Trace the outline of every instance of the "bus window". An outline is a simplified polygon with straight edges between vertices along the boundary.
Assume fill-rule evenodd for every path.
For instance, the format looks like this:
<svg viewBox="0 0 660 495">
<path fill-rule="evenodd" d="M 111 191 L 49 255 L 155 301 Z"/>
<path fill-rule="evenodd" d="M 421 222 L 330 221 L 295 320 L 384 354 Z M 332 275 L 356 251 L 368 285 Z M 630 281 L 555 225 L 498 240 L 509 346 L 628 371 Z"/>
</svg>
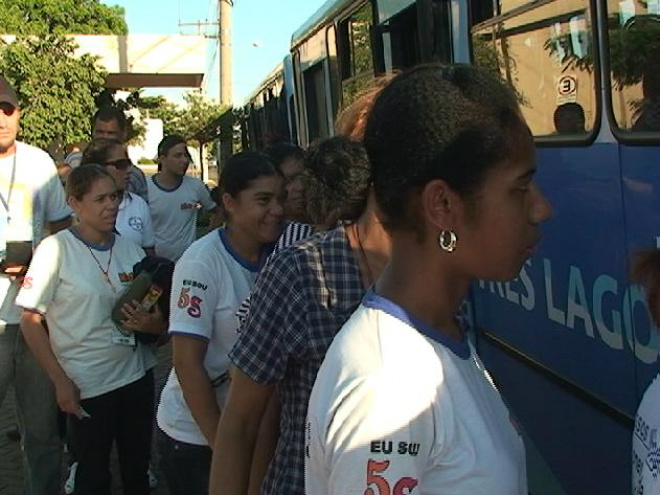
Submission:
<svg viewBox="0 0 660 495">
<path fill-rule="evenodd" d="M 420 38 L 417 23 L 417 5 L 412 6 L 395 15 L 383 23 L 380 30 L 383 36 L 383 43 L 387 54 L 385 67 L 388 72 L 394 69 L 404 69 L 415 65 L 421 62 L 419 42 Z"/>
<path fill-rule="evenodd" d="M 326 34 L 327 51 L 328 57 L 331 91 L 332 111 L 334 116 L 337 117 L 340 102 L 341 84 L 339 77 L 339 66 L 337 52 L 336 27 L 333 25 L 327 29 Z"/>
<path fill-rule="evenodd" d="M 303 75 L 305 91 L 305 101 L 306 103 L 309 143 L 318 138 L 328 137 L 330 134 L 328 127 L 328 117 L 326 103 L 325 76 L 323 68 L 323 63 L 319 63 L 304 72 Z"/>
<path fill-rule="evenodd" d="M 344 106 L 349 105 L 358 93 L 369 86 L 374 77 L 374 72 L 371 41 L 371 32 L 373 24 L 373 13 L 371 3 L 366 3 L 348 18 L 340 23 L 341 57 L 342 101 Z"/>
<path fill-rule="evenodd" d="M 497 10 L 498 15 L 506 14 L 517 9 L 523 8 L 531 3 L 535 0 L 497 0 L 496 4 Z M 490 1 L 486 1 L 485 3 L 490 3 Z"/>
<path fill-rule="evenodd" d="M 650 0 L 644 2 L 622 1 L 608 1 L 609 55 L 609 65 L 611 77 L 612 99 L 612 106 L 616 124 L 619 129 L 633 133 L 648 132 L 660 132 L 660 0 Z"/>
<path fill-rule="evenodd" d="M 445 63 L 449 63 L 453 62 L 451 35 L 452 28 L 451 23 L 451 11 L 450 2 L 446 0 L 434 0 L 432 5 L 433 11 L 433 50 L 430 60 Z"/>
<path fill-rule="evenodd" d="M 472 26 L 478 24 L 491 18 L 494 16 L 493 5 L 492 1 L 476 0 L 471 0 L 470 5 L 470 10 Z"/>
<path fill-rule="evenodd" d="M 501 17 L 494 17 L 472 26 L 472 47 L 474 63 L 490 70 L 513 88 L 520 102 L 522 111 L 534 136 L 554 136 L 558 135 L 587 136 L 594 130 L 598 107 L 596 89 L 590 5 L 588 0 L 562 0 L 551 2 L 502 1 L 498 2 L 501 9 L 517 7 L 515 11 Z"/>
</svg>

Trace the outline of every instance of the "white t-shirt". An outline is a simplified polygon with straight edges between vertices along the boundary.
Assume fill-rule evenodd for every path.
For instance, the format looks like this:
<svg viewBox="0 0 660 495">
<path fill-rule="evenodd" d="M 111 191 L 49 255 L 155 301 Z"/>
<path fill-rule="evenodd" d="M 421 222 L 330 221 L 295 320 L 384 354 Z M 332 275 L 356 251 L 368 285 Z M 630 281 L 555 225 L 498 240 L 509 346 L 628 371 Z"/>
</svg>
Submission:
<svg viewBox="0 0 660 495">
<path fill-rule="evenodd" d="M 230 363 L 228 355 L 237 339 L 238 320 L 235 311 L 253 288 L 260 265 L 250 264 L 238 256 L 228 243 L 224 229 L 217 229 L 192 244 L 176 265 L 173 279 L 169 330 L 170 334 L 195 337 L 209 343 L 203 363 L 212 382 L 228 371 Z M 163 390 L 157 414 L 158 426 L 170 437 L 182 442 L 199 445 L 207 445 L 207 441 L 195 421 L 185 401 L 180 384 L 173 368 Z M 218 405 L 223 408 L 228 390 L 228 381 L 215 389 Z"/>
<path fill-rule="evenodd" d="M 132 266 L 144 257 L 144 251 L 134 243 L 116 235 L 111 249 L 86 244 L 78 237 L 73 229 L 67 229 L 45 239 L 38 247 L 16 301 L 19 306 L 46 315 L 51 346 L 56 357 L 69 378 L 79 387 L 83 399 L 99 396 L 140 379 L 145 373 L 142 351 L 137 353 L 134 336 L 127 337 L 118 331 L 111 319 L 111 312 L 122 291 L 129 287 L 132 281 Z M 105 278 L 99 264 L 104 270 L 108 267 L 109 283 Z"/>
<path fill-rule="evenodd" d="M 660 375 L 658 375 L 647 389 L 637 411 L 633 436 L 632 459 L 632 495 L 660 495 Z"/>
<path fill-rule="evenodd" d="M 71 216 L 71 211 L 66 202 L 64 191 L 58 176 L 56 168 L 50 156 L 42 150 L 17 141 L 16 154 L 0 160 L 0 190 L 3 200 L 0 204 L 0 259 L 4 259 L 7 241 L 32 241 L 35 247 L 43 237 L 46 223 L 63 220 Z M 0 275 L 0 323 L 16 324 L 20 321 L 21 311 L 14 303 L 18 288 L 17 284 L 11 281 L 9 277 Z M 9 202 L 9 216 L 4 203 Z M 14 159 L 16 164 L 13 175 Z M 12 187 L 12 175 L 14 176 Z"/>
<path fill-rule="evenodd" d="M 328 350 L 318 374 L 309 403 L 306 437 L 305 482 L 308 495 L 362 495 L 368 492 L 376 494 L 447 495 L 527 495 L 524 445 L 496 388 L 468 341 L 457 342 L 416 319 L 398 305 L 370 291 L 361 305 L 340 331 Z"/>
<path fill-rule="evenodd" d="M 184 176 L 178 187 L 168 190 L 157 184 L 155 177 L 147 181 L 148 187 L 149 204 L 156 241 L 155 247 L 157 255 L 167 258 L 173 261 L 177 261 L 185 251 L 195 240 L 197 214 L 200 209 L 211 210 L 216 207 L 203 183 L 200 179 Z"/>
<path fill-rule="evenodd" d="M 149 207 L 145 200 L 138 196 L 125 190 L 122 200 L 120 204 L 115 227 L 121 236 L 134 242 L 144 248 L 153 248 L 155 245 L 155 239 Z"/>
</svg>

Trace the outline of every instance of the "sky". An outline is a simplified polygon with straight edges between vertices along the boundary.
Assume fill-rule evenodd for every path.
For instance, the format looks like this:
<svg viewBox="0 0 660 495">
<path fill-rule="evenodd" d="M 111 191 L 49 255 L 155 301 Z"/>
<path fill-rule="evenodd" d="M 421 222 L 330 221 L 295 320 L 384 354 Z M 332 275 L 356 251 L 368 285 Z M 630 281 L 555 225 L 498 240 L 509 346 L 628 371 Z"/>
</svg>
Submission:
<svg viewBox="0 0 660 495">
<path fill-rule="evenodd" d="M 326 0 L 234 0 L 233 17 L 233 98 L 235 106 L 242 104 L 245 99 L 284 57 L 289 51 L 291 36 Z M 196 26 L 179 27 L 179 23 L 194 23 L 207 20 L 216 22 L 217 8 L 217 0 L 103 0 L 102 3 L 109 5 L 119 5 L 125 9 L 129 33 L 139 33 L 174 34 L 178 33 L 197 34 L 198 30 Z M 180 101 L 181 90 L 151 89 L 146 94 L 162 94 L 176 100 Z M 216 27 L 208 26 L 201 31 L 211 35 Z M 210 83 L 217 89 L 217 80 Z M 209 55 L 216 52 L 209 47 Z"/>
</svg>

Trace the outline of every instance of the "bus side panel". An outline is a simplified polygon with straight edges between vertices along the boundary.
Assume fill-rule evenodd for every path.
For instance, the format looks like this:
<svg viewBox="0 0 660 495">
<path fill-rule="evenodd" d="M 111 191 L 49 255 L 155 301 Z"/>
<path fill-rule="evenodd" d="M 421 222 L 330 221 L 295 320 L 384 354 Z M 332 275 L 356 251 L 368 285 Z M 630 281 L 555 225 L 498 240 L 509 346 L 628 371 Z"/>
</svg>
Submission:
<svg viewBox="0 0 660 495">
<path fill-rule="evenodd" d="M 474 319 L 477 327 L 491 334 L 554 375 L 586 392 L 589 399 L 573 397 L 571 393 L 554 391 L 547 385 L 549 395 L 530 398 L 531 394 L 543 389 L 526 364 L 517 364 L 499 352 L 485 353 L 485 364 L 502 375 L 497 377 L 527 430 L 548 432 L 546 437 L 539 437 L 538 448 L 543 456 L 562 456 L 554 463 L 562 477 L 561 482 L 577 487 L 598 485 L 598 489 L 567 490 L 567 493 L 625 493 L 620 491 L 610 492 L 611 487 L 629 486 L 630 447 L 621 440 L 627 436 L 618 428 L 607 428 L 613 417 L 628 417 L 629 424 L 636 408 L 635 375 L 631 322 L 625 319 L 625 302 L 629 296 L 618 146 L 614 144 L 597 144 L 587 147 L 537 148 L 537 183 L 553 205 L 554 215 L 542 228 L 544 238 L 537 253 L 529 260 L 516 280 L 506 284 L 482 282 L 474 286 Z M 603 442 L 618 442 L 616 455 L 603 450 L 600 441 L 591 442 L 577 431 L 577 425 L 598 424 L 598 430 L 584 427 L 581 431 L 597 431 Z M 613 455 L 617 471 L 607 473 L 607 482 L 601 470 L 584 471 L 590 464 L 581 462 L 588 458 L 593 465 L 609 466 Z M 605 410 L 595 414 L 590 402 L 603 403 Z M 549 409 L 545 415 L 539 415 L 540 406 Z M 556 446 L 557 439 L 562 439 L 563 445 Z"/>
<path fill-rule="evenodd" d="M 603 495 L 621 495 L 630 493 L 631 447 L 632 434 L 629 428 L 563 388 L 543 374 L 523 364 L 486 340 L 479 340 L 479 353 L 508 405 L 525 432 L 528 457 L 532 448 L 538 449 L 545 462 L 563 490 L 551 491 L 547 478 L 538 475 L 539 467 L 530 462 L 527 467 L 530 495 L 553 495 L 557 494 L 578 495 L 594 494 Z"/>
<path fill-rule="evenodd" d="M 660 146 L 621 146 L 620 152 L 622 168 L 624 201 L 627 227 L 627 239 L 630 256 L 640 249 L 652 249 L 660 247 Z M 645 304 L 643 291 L 639 290 L 630 296 L 630 313 L 635 324 L 635 349 L 637 368 L 637 378 L 638 398 L 641 399 L 642 394 L 660 369 L 658 358 L 658 351 L 660 347 L 660 336 L 656 327 L 651 324 Z"/>
</svg>

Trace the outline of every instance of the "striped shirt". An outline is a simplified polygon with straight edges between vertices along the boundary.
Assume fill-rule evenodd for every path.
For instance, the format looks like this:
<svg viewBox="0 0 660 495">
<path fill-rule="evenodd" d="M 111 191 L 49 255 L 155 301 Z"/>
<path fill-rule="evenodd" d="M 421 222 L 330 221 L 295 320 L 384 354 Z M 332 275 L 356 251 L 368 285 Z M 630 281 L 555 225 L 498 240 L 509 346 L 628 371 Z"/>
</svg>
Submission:
<svg viewBox="0 0 660 495">
<path fill-rule="evenodd" d="M 307 406 L 316 375 L 328 348 L 337 332 L 358 306 L 364 293 L 358 262 L 351 248 L 344 227 L 340 226 L 328 232 L 319 233 L 278 253 L 260 274 L 253 292 L 250 311 L 237 342 L 229 355 L 234 365 L 258 384 L 276 384 L 281 404 L 280 435 L 274 458 L 270 465 L 261 491 L 262 495 L 304 495 L 304 452 Z"/>
</svg>

